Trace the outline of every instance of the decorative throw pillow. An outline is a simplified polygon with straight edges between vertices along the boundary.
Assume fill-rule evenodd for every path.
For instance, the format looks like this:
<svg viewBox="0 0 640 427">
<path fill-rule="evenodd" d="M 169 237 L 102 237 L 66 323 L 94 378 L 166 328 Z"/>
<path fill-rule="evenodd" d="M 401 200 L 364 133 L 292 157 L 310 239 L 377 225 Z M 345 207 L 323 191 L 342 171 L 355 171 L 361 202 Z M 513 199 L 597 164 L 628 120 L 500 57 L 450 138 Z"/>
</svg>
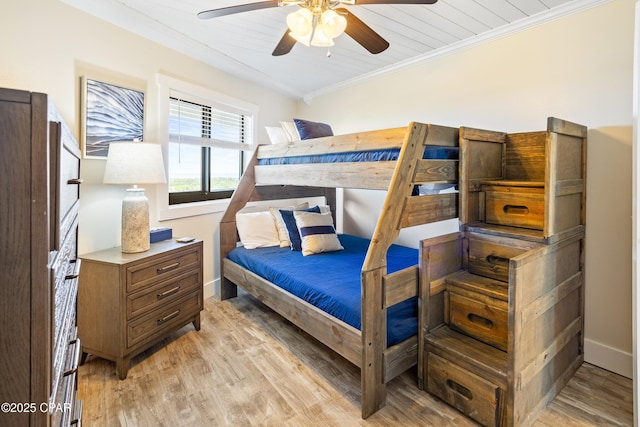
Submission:
<svg viewBox="0 0 640 427">
<path fill-rule="evenodd" d="M 289 142 L 299 141 L 300 137 L 296 128 L 295 124 L 292 122 L 287 122 L 281 121 L 280 123 L 282 128 L 286 134 L 288 138 Z"/>
<path fill-rule="evenodd" d="M 327 124 L 318 122 L 314 122 L 306 120 L 293 118 L 295 125 L 296 129 L 300 139 L 303 140 L 321 137 L 329 136 L 333 136 L 332 128 Z"/>
<path fill-rule="evenodd" d="M 245 248 L 252 249 L 262 247 L 278 246 L 280 242 L 273 217 L 269 211 L 241 213 L 236 214 L 236 223 L 238 232 L 241 242 Z"/>
<path fill-rule="evenodd" d="M 285 210 L 281 209 L 280 213 L 287 229 L 289 237 L 290 242 L 291 250 L 300 251 L 302 248 L 301 243 L 301 239 L 296 222 L 294 215 L 294 212 L 309 212 L 320 213 L 320 208 L 317 206 L 313 206 L 313 207 L 299 211 L 289 210 Z"/>
<path fill-rule="evenodd" d="M 282 127 L 268 126 L 264 126 L 268 134 L 271 144 L 289 143 L 288 137 L 286 133 Z"/>
<path fill-rule="evenodd" d="M 304 202 L 295 206 L 281 207 L 269 207 L 270 212 L 274 218 L 280 242 L 280 247 L 288 247 L 292 245 L 289 238 L 289 233 L 280 212 L 280 209 L 289 210 L 298 210 L 307 209 L 309 206 L 308 202 Z"/>
<path fill-rule="evenodd" d="M 301 249 L 303 256 L 313 255 L 318 253 L 335 251 L 344 249 L 339 240 L 333 225 L 333 220 L 330 213 L 315 213 L 295 211 L 293 214 L 301 237 Z"/>
</svg>

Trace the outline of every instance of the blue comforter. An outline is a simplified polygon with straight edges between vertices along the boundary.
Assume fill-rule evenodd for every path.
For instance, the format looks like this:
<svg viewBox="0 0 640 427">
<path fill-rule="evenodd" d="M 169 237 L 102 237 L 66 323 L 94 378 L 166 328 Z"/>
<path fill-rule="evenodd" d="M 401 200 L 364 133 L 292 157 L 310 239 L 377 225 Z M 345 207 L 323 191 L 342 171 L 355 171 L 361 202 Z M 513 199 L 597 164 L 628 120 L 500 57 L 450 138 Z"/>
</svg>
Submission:
<svg viewBox="0 0 640 427">
<path fill-rule="evenodd" d="M 356 328 L 361 330 L 361 270 L 369 243 L 369 239 L 343 234 L 338 236 L 345 249 L 340 251 L 324 253 L 304 257 L 301 252 L 279 247 L 248 249 L 239 246 L 229 253 L 227 258 L 324 311 Z M 416 334 L 417 330 L 417 308 L 416 297 L 395 305 L 387 310 L 387 345 L 392 346 Z M 418 264 L 418 250 L 396 245 L 392 245 L 387 254 L 387 272 L 390 273 Z"/>
<path fill-rule="evenodd" d="M 323 154 L 285 157 L 267 158 L 258 160 L 260 165 L 307 164 L 314 163 L 326 163 L 359 162 L 392 161 L 397 160 L 400 149 L 384 149 L 382 150 L 360 151 L 354 152 Z M 426 146 L 423 155 L 423 159 L 458 159 L 458 147 Z"/>
</svg>

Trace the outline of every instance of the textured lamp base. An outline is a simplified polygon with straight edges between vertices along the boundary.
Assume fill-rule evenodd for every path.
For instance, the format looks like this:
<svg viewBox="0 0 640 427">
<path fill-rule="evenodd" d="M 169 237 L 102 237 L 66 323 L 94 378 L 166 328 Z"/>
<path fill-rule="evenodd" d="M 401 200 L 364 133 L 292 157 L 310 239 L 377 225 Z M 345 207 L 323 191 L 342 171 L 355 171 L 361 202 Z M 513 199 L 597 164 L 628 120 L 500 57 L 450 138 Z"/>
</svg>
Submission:
<svg viewBox="0 0 640 427">
<path fill-rule="evenodd" d="M 144 252 L 150 248 L 149 233 L 149 204 L 143 188 L 134 187 L 127 190 L 127 196 L 123 199 L 122 208 L 122 231 L 121 240 L 122 252 L 127 253 L 133 253 Z"/>
</svg>

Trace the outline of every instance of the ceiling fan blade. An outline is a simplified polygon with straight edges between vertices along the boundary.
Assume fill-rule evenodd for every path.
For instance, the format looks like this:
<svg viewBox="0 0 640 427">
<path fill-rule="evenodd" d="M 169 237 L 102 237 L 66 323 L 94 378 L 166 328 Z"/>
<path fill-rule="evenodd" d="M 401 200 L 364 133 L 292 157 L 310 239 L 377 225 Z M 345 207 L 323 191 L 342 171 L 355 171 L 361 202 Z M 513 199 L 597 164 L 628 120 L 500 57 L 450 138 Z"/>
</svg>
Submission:
<svg viewBox="0 0 640 427">
<path fill-rule="evenodd" d="M 345 33 L 354 39 L 358 43 L 371 53 L 376 54 L 381 53 L 389 47 L 389 43 L 377 33 L 352 13 L 343 8 L 335 9 L 335 11 L 346 16 L 347 22 Z"/>
<path fill-rule="evenodd" d="M 272 53 L 272 56 L 281 56 L 286 54 L 290 52 L 296 42 L 294 38 L 289 35 L 289 28 L 285 33 Z"/>
<path fill-rule="evenodd" d="M 396 4 L 433 4 L 437 2 L 437 0 L 355 0 L 355 5 L 379 4 L 387 4 L 391 5 Z"/>
<path fill-rule="evenodd" d="M 219 8 L 200 12 L 197 16 L 201 19 L 207 19 L 239 13 L 256 10 L 274 7 L 278 7 L 278 0 L 268 0 L 266 1 L 258 2 L 238 5 Z"/>
</svg>

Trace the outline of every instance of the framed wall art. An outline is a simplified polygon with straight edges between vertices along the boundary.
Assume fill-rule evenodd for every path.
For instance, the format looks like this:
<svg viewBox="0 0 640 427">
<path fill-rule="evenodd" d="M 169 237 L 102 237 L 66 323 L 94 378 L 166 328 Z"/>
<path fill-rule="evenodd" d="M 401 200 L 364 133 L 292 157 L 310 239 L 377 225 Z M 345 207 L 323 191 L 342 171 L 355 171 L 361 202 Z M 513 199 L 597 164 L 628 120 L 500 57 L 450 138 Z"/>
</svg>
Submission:
<svg viewBox="0 0 640 427">
<path fill-rule="evenodd" d="M 144 92 L 100 81 L 87 77 L 82 77 L 82 98 L 83 116 L 82 123 L 83 157 L 91 159 L 106 159 L 111 142 L 143 140 L 144 114 Z"/>
</svg>

